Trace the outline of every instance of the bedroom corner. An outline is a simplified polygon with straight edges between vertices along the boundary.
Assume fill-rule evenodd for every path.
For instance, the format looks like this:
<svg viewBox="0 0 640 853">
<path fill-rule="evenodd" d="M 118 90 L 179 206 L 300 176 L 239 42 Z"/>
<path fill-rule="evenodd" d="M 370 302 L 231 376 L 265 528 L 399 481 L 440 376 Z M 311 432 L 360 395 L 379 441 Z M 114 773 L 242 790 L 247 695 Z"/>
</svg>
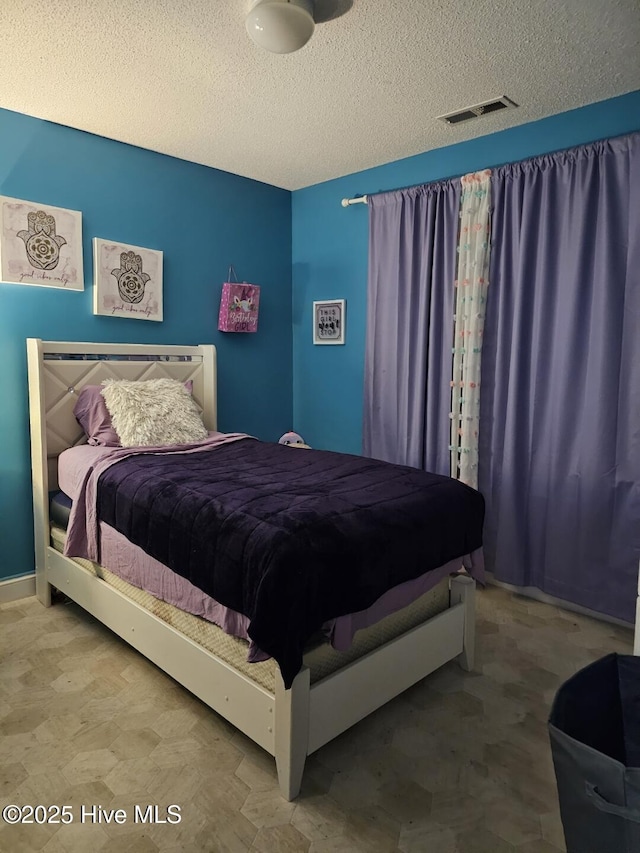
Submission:
<svg viewBox="0 0 640 853">
<path fill-rule="evenodd" d="M 0 540 L 3 544 L 0 560 L 0 582 L 30 575 L 34 570 L 25 338 L 61 340 L 179 344 L 215 343 L 220 356 L 218 395 L 222 413 L 220 429 L 244 431 L 275 442 L 292 422 L 291 237 L 291 193 L 269 185 L 0 108 L 0 196 L 82 212 L 82 244 L 84 259 L 84 290 L 64 293 L 64 289 L 0 282 L 0 353 L 5 367 L 0 385 L 3 402 L 0 412 Z M 162 251 L 164 268 L 164 318 L 161 323 L 93 314 L 93 237 Z M 252 335 L 232 335 L 217 331 L 220 294 L 231 262 L 240 277 L 262 286 L 259 332 Z M 0 589 L 0 601 L 31 587 L 12 580 Z"/>
</svg>

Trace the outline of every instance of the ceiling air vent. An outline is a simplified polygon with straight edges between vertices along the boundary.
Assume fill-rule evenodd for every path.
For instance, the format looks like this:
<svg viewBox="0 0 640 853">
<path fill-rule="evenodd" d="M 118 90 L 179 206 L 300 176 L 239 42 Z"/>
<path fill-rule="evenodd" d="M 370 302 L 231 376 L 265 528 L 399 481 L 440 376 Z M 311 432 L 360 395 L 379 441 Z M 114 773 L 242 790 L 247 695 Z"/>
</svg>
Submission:
<svg viewBox="0 0 640 853">
<path fill-rule="evenodd" d="M 518 107 L 518 105 L 506 96 L 502 96 L 499 98 L 495 99 L 471 106 L 455 112 L 437 117 L 440 120 L 448 124 L 452 125 L 456 124 L 501 110 Z"/>
</svg>

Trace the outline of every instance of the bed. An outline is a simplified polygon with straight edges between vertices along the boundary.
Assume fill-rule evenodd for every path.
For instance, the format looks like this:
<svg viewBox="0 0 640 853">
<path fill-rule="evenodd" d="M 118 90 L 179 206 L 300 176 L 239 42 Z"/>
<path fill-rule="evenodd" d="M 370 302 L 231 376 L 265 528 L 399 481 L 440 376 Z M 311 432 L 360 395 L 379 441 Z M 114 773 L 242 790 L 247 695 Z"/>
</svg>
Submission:
<svg viewBox="0 0 640 853">
<path fill-rule="evenodd" d="M 97 562 L 63 555 L 66 532 L 50 520 L 49 495 L 58 489 L 58 459 L 65 450 L 86 444 L 86 437 L 72 413 L 78 394 L 85 385 L 98 385 L 108 379 L 143 380 L 162 377 L 188 383 L 207 430 L 216 430 L 216 355 L 214 346 L 169 346 L 51 342 L 27 339 L 33 486 L 37 597 L 46 607 L 52 603 L 52 590 L 60 590 L 275 757 L 280 791 L 288 801 L 298 796 L 306 757 L 446 662 L 455 659 L 467 670 L 473 667 L 475 582 L 468 574 L 450 573 L 462 566 L 463 557 L 469 557 L 468 567 L 481 578 L 481 552 L 462 556 L 439 567 L 442 579 L 410 604 L 358 631 L 349 651 L 337 651 L 321 641 L 306 645 L 301 666 L 284 676 L 273 658 L 246 663 L 247 642 L 230 636 L 204 620 L 142 592 Z M 280 447 L 288 460 L 313 451 Z"/>
</svg>

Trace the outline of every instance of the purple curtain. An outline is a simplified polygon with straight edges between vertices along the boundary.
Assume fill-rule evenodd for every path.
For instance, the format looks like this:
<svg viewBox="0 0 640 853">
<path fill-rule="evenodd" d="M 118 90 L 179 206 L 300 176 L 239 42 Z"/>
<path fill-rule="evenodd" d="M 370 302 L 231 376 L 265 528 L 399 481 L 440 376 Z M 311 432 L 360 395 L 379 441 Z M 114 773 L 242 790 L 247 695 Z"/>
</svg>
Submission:
<svg viewBox="0 0 640 853">
<path fill-rule="evenodd" d="M 450 473 L 449 428 L 453 304 L 460 189 L 460 181 L 445 181 L 409 189 L 371 196 L 369 200 L 369 265 L 364 395 L 363 450 L 364 455 L 445 474 Z"/>
<path fill-rule="evenodd" d="M 503 167 L 492 172 L 492 256 L 483 351 L 480 438 L 479 488 L 487 500 L 485 547 L 487 566 L 498 579 L 521 586 L 534 586 L 550 594 L 612 616 L 633 620 L 640 549 L 640 134 L 634 134 Z"/>
</svg>

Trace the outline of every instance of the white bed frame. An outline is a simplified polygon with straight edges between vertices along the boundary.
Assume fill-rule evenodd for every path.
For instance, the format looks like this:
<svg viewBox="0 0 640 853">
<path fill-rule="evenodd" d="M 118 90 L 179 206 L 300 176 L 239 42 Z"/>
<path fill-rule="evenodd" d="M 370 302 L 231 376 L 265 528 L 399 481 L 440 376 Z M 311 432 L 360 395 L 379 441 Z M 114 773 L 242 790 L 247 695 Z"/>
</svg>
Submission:
<svg viewBox="0 0 640 853">
<path fill-rule="evenodd" d="M 36 565 L 36 592 L 43 605 L 50 606 L 52 586 L 68 596 L 275 757 L 281 794 L 289 801 L 299 794 L 306 757 L 449 660 L 456 659 L 466 671 L 473 667 L 475 618 L 474 611 L 475 581 L 465 576 L 451 577 L 449 609 L 311 686 L 309 668 L 302 667 L 290 690 L 285 690 L 277 668 L 275 695 L 241 673 L 58 552 L 50 545 L 48 492 L 57 488 L 57 458 L 60 452 L 85 440 L 72 412 L 77 392 L 86 384 L 100 384 L 104 378 L 142 379 L 164 377 L 193 381 L 193 396 L 202 409 L 205 426 L 216 430 L 216 355 L 214 346 L 169 346 L 51 342 L 27 339 Z"/>
</svg>

